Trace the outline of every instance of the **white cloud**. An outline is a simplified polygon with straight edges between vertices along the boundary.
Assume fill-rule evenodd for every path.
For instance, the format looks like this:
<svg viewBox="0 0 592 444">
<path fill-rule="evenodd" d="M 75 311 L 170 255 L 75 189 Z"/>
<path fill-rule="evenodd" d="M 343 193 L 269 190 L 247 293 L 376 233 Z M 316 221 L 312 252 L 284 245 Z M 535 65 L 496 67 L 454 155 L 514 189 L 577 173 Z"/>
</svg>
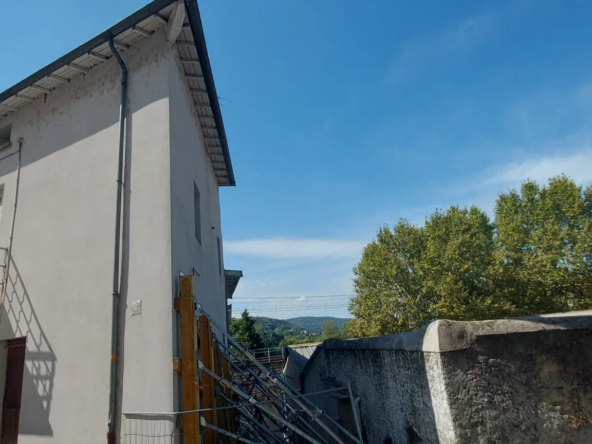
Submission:
<svg viewBox="0 0 592 444">
<path fill-rule="evenodd" d="M 251 239 L 232 241 L 224 241 L 225 252 L 237 255 L 258 257 L 291 259 L 296 258 L 324 258 L 355 257 L 360 255 L 365 243 L 360 241 L 331 239 L 304 239 L 282 238 L 261 238 L 259 239 Z"/>
<path fill-rule="evenodd" d="M 527 179 L 531 179 L 541 183 L 546 183 L 549 178 L 562 174 L 567 175 L 579 184 L 592 181 L 592 148 L 585 148 L 566 154 L 558 154 L 532 158 L 513 162 L 490 169 L 485 173 L 489 175 L 483 182 L 483 185 L 498 185 L 517 184 Z"/>
</svg>

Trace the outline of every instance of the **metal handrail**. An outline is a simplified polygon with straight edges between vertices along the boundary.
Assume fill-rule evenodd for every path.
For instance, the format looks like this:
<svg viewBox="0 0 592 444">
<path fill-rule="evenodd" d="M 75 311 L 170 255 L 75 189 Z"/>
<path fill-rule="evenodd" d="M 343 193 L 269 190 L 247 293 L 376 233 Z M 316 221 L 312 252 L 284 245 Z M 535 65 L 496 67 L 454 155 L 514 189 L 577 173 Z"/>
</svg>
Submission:
<svg viewBox="0 0 592 444">
<path fill-rule="evenodd" d="M 286 357 L 286 352 L 285 347 L 274 347 L 270 348 L 264 348 L 260 349 L 250 350 L 248 351 L 255 356 L 257 360 L 262 360 L 266 362 L 283 361 Z"/>
<path fill-rule="evenodd" d="M 269 362 L 274 358 L 283 360 L 285 357 L 285 347 L 275 347 L 271 348 L 268 348 L 252 350 L 250 352 L 258 359 L 263 359 L 267 358 Z"/>
</svg>

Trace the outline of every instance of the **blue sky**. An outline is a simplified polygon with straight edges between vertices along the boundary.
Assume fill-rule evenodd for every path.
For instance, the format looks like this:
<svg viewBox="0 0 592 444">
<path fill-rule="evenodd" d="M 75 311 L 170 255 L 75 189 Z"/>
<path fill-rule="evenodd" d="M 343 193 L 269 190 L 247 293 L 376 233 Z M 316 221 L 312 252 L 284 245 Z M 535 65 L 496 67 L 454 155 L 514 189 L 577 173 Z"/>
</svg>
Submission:
<svg viewBox="0 0 592 444">
<path fill-rule="evenodd" d="M 407 2 L 388 0 L 201 0 L 200 7 L 238 185 L 221 191 L 226 268 L 243 269 L 245 276 L 235 294 L 234 307 L 280 307 L 284 310 L 257 313 L 280 318 L 307 315 L 347 316 L 346 297 L 314 298 L 299 296 L 352 294 L 351 270 L 380 225 L 394 223 L 402 216 L 418 224 L 437 207 L 475 204 L 490 211 L 497 193 L 519 185 L 527 177 L 542 181 L 564 172 L 583 184 L 592 183 L 592 33 L 589 26 L 592 3 L 581 0 Z M 145 4 L 145 0 L 107 0 L 91 11 L 72 0 L 31 0 L 4 4 L 4 36 L 14 36 L 10 44 L 1 45 L 0 91 L 6 88 L 85 41 Z M 311 310 L 298 308 L 321 305 L 340 307 Z"/>
</svg>

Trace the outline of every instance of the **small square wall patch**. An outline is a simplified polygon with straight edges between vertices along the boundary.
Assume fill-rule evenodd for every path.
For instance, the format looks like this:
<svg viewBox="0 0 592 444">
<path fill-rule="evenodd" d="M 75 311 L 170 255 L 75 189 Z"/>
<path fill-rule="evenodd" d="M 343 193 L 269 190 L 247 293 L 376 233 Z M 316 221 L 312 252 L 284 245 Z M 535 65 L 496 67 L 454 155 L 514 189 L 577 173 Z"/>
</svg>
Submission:
<svg viewBox="0 0 592 444">
<path fill-rule="evenodd" d="M 132 301 L 131 306 L 131 316 L 140 315 L 141 315 L 142 311 L 142 300 L 135 300 L 137 301 Z"/>
</svg>

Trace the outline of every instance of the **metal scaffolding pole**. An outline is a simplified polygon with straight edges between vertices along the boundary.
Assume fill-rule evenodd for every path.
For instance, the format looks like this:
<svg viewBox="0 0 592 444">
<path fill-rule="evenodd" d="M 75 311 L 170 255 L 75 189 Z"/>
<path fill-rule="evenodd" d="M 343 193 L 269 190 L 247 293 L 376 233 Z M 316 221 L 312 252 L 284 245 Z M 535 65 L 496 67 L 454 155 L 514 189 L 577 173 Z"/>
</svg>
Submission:
<svg viewBox="0 0 592 444">
<path fill-rule="evenodd" d="M 261 436 L 256 429 L 252 424 L 245 420 L 242 420 L 238 422 L 243 426 L 245 430 L 256 438 L 261 443 L 266 444 L 270 444 L 270 442 L 266 439 Z"/>
<path fill-rule="evenodd" d="M 361 425 L 356 406 L 356 403 L 353 394 L 351 383 L 347 382 L 348 393 L 353 413 L 357 432 L 358 434 L 360 444 L 363 444 L 363 441 Z"/>
<path fill-rule="evenodd" d="M 248 444 L 260 444 L 240 436 L 240 435 L 232 433 L 207 423 L 203 417 L 202 415 L 201 420 L 201 425 L 212 430 L 235 439 L 241 442 L 244 442 Z"/>
<path fill-rule="evenodd" d="M 202 371 L 204 371 L 218 381 L 221 385 L 229 388 L 262 411 L 273 417 L 284 425 L 314 444 L 321 444 L 321 443 L 292 424 L 288 421 L 282 418 L 266 407 L 262 404 L 260 404 L 240 388 L 236 386 L 229 381 L 221 377 L 205 367 L 201 361 L 199 361 L 199 366 Z"/>
<path fill-rule="evenodd" d="M 198 304 L 198 310 L 226 337 L 230 344 L 242 353 L 269 378 L 284 392 L 289 395 L 294 395 L 294 390 L 286 384 L 281 381 L 276 375 L 263 365 L 247 350 L 242 347 L 233 337 L 229 335 L 212 319 L 210 315 L 205 312 L 200 304 Z M 320 414 L 312 411 L 301 401 L 297 398 L 293 398 L 295 403 L 297 404 L 318 424 L 339 444 L 345 444 L 333 431 L 329 426 L 319 419 Z"/>
<path fill-rule="evenodd" d="M 247 371 L 251 374 L 251 378 L 250 378 L 230 359 L 226 356 L 223 357 L 230 363 L 231 367 L 232 366 L 238 370 L 245 379 L 250 380 L 252 377 L 253 379 L 252 384 L 257 387 L 260 391 L 272 401 L 278 410 L 278 412 L 282 413 L 282 407 L 287 407 L 292 410 L 290 406 L 282 400 L 273 394 L 270 389 L 264 381 L 251 369 L 241 360 L 229 349 L 219 342 L 218 343 L 225 351 L 238 362 L 244 365 Z M 254 381 L 257 381 L 257 385 L 256 385 Z M 285 418 L 287 416 L 282 414 Z"/>
<path fill-rule="evenodd" d="M 271 394 L 267 393 L 263 393 L 269 398 L 269 402 L 273 403 L 281 414 L 281 405 L 282 404 L 278 405 L 277 399 L 272 398 Z M 233 367 L 237 369 L 241 374 L 242 375 L 248 379 L 248 378 L 241 369 L 232 362 L 225 356 L 224 355 L 224 359 L 226 359 Z M 281 423 L 278 423 L 276 419 L 272 417 L 266 416 L 279 427 L 281 428 Z M 284 415 L 281 415 L 286 419 L 288 418 Z M 259 389 L 263 392 L 261 388 Z"/>
<path fill-rule="evenodd" d="M 237 410 L 243 414 L 247 418 L 258 427 L 260 428 L 277 442 L 280 443 L 284 443 L 281 439 L 268 428 L 257 420 L 244 406 L 239 406 L 233 401 L 222 393 L 219 395 L 224 399 L 231 405 L 237 405 Z"/>
<path fill-rule="evenodd" d="M 267 396 L 271 399 L 271 393 L 269 390 L 269 388 L 263 380 L 245 364 L 243 360 L 238 357 L 228 348 L 224 345 L 218 341 L 218 343 L 221 347 L 225 351 L 238 362 L 244 365 L 245 369 L 250 373 L 251 377 L 245 374 L 239 366 L 235 364 L 232 360 L 225 356 L 224 358 L 230 363 L 230 365 L 237 369 L 246 380 L 250 380 L 252 378 L 258 382 L 257 386 L 263 394 Z"/>
</svg>

